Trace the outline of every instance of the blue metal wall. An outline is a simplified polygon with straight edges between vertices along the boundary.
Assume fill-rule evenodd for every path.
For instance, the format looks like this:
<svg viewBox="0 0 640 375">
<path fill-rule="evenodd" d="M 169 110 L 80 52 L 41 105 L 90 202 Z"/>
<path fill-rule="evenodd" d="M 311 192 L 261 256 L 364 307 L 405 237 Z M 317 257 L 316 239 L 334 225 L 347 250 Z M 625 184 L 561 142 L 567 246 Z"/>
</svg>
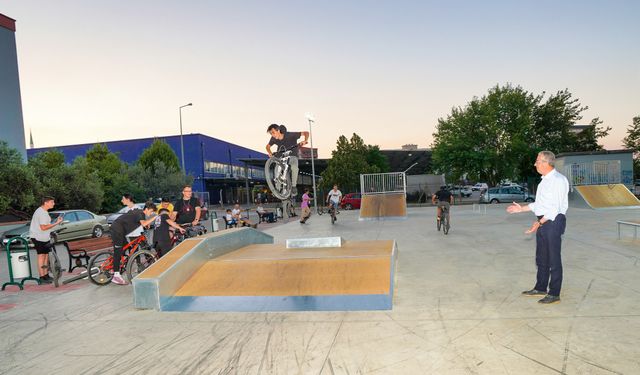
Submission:
<svg viewBox="0 0 640 375">
<path fill-rule="evenodd" d="M 243 158 L 269 158 L 266 154 L 201 134 L 183 135 L 184 146 L 185 166 L 187 173 L 195 178 L 193 187 L 195 191 L 206 191 L 203 179 L 223 179 L 226 175 L 210 173 L 205 171 L 205 161 L 215 162 L 237 166 L 244 167 L 244 163 L 237 160 Z M 138 160 L 142 152 L 152 144 L 155 139 L 163 140 L 172 148 L 180 160 L 181 156 L 180 135 L 172 136 L 116 141 L 104 143 L 111 152 L 117 153 L 124 162 L 131 164 Z M 57 149 L 65 155 L 65 161 L 71 164 L 76 157 L 85 155 L 95 144 L 86 144 L 31 149 L 27 150 L 29 157 L 48 150 Z"/>
</svg>

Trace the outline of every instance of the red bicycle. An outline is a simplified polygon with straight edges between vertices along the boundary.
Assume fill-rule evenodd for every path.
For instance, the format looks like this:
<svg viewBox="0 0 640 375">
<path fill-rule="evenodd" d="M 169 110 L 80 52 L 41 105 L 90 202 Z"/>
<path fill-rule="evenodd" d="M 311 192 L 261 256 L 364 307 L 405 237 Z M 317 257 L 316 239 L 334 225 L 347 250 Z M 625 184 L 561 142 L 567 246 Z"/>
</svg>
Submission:
<svg viewBox="0 0 640 375">
<path fill-rule="evenodd" d="M 124 246 L 119 270 L 121 274 L 126 274 L 129 283 L 139 274 L 146 269 L 158 259 L 156 254 L 149 244 L 145 232 Z M 108 250 L 96 254 L 90 261 L 88 265 L 90 281 L 95 284 L 101 286 L 109 284 L 113 277 L 114 272 L 113 265 L 113 251 Z"/>
</svg>

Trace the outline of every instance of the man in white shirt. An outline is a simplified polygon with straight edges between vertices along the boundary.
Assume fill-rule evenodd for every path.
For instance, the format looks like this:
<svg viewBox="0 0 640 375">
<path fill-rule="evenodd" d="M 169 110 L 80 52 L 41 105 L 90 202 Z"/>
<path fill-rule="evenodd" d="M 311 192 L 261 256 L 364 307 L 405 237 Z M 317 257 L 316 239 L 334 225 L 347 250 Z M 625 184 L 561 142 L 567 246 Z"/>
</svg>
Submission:
<svg viewBox="0 0 640 375">
<path fill-rule="evenodd" d="M 527 296 L 545 296 L 537 302 L 547 304 L 559 302 L 559 298 L 563 274 L 561 258 L 561 237 L 566 227 L 566 214 L 568 207 L 568 196 L 569 188 L 568 179 L 554 169 L 555 155 L 549 151 L 542 151 L 537 156 L 535 167 L 542 176 L 542 181 L 538 186 L 535 203 L 523 206 L 514 203 L 506 209 L 508 213 L 515 213 L 531 211 L 537 216 L 537 220 L 525 233 L 536 233 L 536 251 L 537 281 L 534 289 L 521 292 Z"/>
<path fill-rule="evenodd" d="M 54 198 L 48 196 L 43 198 L 42 204 L 34 213 L 30 225 L 29 235 L 37 253 L 38 270 L 40 279 L 40 283 L 52 284 L 52 279 L 48 274 L 48 267 L 49 263 L 48 254 L 51 249 L 49 245 L 51 229 L 60 224 L 63 220 L 63 216 L 59 215 L 54 223 L 52 223 L 48 211 L 54 207 L 55 203 Z"/>
<path fill-rule="evenodd" d="M 334 207 L 336 214 L 338 211 L 339 204 L 342 198 L 342 194 L 337 185 L 334 185 L 332 190 L 328 193 L 327 199 L 327 203 Z"/>
</svg>

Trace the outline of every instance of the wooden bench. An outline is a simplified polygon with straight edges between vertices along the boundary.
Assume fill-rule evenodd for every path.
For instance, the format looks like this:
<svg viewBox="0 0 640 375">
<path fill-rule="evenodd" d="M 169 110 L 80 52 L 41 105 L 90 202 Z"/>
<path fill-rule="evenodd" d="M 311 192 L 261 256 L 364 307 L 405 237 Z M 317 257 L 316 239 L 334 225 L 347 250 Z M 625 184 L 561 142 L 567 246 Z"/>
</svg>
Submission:
<svg viewBox="0 0 640 375">
<path fill-rule="evenodd" d="M 75 268 L 82 267 L 86 269 L 89 261 L 92 256 L 101 251 L 113 249 L 113 244 L 110 236 L 101 236 L 103 237 L 66 241 L 62 242 L 68 252 L 69 260 L 69 265 L 68 272 L 71 272 Z M 75 261 L 75 265 L 73 265 L 73 261 Z"/>
<path fill-rule="evenodd" d="M 637 230 L 639 226 L 640 228 L 640 221 L 634 220 L 618 220 L 617 223 L 618 236 L 618 240 L 622 239 L 621 238 L 621 227 L 622 225 L 626 225 L 634 227 L 634 240 L 637 239 Z"/>
</svg>

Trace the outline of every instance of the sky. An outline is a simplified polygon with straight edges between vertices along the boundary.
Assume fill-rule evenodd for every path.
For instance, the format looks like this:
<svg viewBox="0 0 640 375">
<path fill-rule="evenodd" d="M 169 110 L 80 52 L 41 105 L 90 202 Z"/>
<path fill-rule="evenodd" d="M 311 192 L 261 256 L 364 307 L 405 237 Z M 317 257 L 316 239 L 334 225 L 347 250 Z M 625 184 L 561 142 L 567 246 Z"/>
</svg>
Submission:
<svg viewBox="0 0 640 375">
<path fill-rule="evenodd" d="M 394 150 L 407 143 L 430 148 L 438 119 L 447 117 L 451 110 L 487 93 L 492 86 L 512 83 L 534 93 L 553 93 L 566 88 L 588 108 L 581 123 L 586 125 L 595 116 L 614 129 L 601 143 L 608 149 L 621 148 L 626 129 L 640 113 L 640 1 L 600 0 L 476 1 L 387 1 L 367 0 L 289 1 L 121 0 L 99 1 L 0 0 L 0 12 L 16 20 L 18 58 L 26 139 L 32 131 L 36 147 L 97 142 L 180 134 L 179 106 L 194 103 L 182 110 L 183 133 L 201 133 L 263 152 L 268 139 L 265 128 L 272 123 L 285 124 L 289 130 L 309 130 L 305 112 L 314 114 L 316 122 L 312 125 L 313 143 L 321 157 L 329 157 L 339 135 L 359 134 L 366 143 Z"/>
</svg>

